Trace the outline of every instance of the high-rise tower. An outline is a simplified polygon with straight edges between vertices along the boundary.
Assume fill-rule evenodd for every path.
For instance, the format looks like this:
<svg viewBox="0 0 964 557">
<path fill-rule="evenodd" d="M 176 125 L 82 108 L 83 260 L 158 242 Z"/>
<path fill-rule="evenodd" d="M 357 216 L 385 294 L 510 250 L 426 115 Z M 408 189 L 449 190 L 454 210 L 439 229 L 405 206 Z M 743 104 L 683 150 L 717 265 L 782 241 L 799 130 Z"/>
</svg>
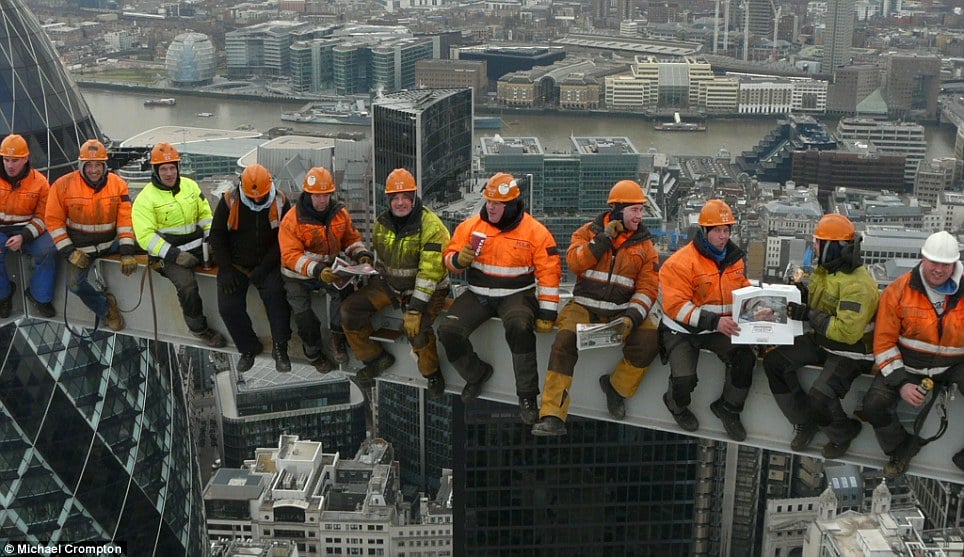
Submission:
<svg viewBox="0 0 964 557">
<path fill-rule="evenodd" d="M 855 0 L 830 0 L 827 2 L 826 27 L 824 36 L 823 55 L 821 65 L 821 72 L 825 74 L 833 74 L 836 67 L 848 62 L 851 56 L 851 51 L 853 40 L 855 9 Z"/>
</svg>

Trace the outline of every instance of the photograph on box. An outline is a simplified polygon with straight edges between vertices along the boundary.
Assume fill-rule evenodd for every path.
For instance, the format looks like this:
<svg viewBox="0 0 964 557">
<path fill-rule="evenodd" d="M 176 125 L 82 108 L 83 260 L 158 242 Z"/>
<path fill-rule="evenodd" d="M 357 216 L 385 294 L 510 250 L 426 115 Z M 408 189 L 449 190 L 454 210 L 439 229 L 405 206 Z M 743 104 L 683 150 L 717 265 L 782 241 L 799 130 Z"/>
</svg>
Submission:
<svg viewBox="0 0 964 557">
<path fill-rule="evenodd" d="M 793 345 L 794 337 L 803 333 L 803 325 L 801 321 L 796 321 L 788 318 L 787 304 L 791 302 L 800 303 L 800 293 L 795 285 L 765 285 L 744 287 L 733 292 L 733 306 L 737 323 L 740 327 L 740 333 L 730 338 L 734 344 Z"/>
</svg>

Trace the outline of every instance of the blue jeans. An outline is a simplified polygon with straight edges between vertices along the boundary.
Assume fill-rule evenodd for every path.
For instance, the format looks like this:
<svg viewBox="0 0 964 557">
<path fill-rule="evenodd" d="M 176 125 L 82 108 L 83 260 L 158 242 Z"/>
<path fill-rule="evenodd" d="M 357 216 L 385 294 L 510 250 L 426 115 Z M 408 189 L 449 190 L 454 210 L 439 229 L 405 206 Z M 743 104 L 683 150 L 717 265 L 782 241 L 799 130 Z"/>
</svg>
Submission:
<svg viewBox="0 0 964 557">
<path fill-rule="evenodd" d="M 45 303 L 50 302 L 53 298 L 56 275 L 56 266 L 57 260 L 55 247 L 49 233 L 45 232 L 42 235 L 22 245 L 20 253 L 25 253 L 31 256 L 32 262 L 32 274 L 29 287 L 30 293 L 37 302 Z M 5 257 L 8 250 L 3 246 L 14 233 L 0 232 L 0 299 L 6 299 L 12 294 L 12 288 L 5 263 Z"/>
<path fill-rule="evenodd" d="M 66 264 L 67 270 L 67 285 L 69 290 L 78 296 L 85 305 L 98 316 L 103 318 L 107 316 L 108 306 L 106 296 L 89 283 L 88 276 L 96 263 L 96 257 L 119 252 L 119 244 L 114 242 L 111 247 L 90 257 L 90 265 L 85 269 L 81 269 L 69 263 Z"/>
</svg>

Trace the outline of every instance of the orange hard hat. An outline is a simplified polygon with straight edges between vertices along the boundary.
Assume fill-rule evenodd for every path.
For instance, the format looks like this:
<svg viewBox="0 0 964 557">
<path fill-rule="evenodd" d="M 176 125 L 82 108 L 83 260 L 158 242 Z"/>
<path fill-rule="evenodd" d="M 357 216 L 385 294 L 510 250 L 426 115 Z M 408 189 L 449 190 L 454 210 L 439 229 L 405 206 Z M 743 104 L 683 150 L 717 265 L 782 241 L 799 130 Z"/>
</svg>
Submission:
<svg viewBox="0 0 964 557">
<path fill-rule="evenodd" d="M 10 134 L 0 142 L 0 156 L 15 158 L 25 158 L 29 157 L 29 150 L 27 142 L 21 135 L 15 134 Z"/>
<path fill-rule="evenodd" d="M 855 235 L 855 228 L 852 222 L 848 218 L 841 214 L 837 213 L 825 214 L 818 223 L 814 231 L 813 236 L 818 239 L 823 240 L 832 240 L 843 241 L 852 240 Z"/>
<path fill-rule="evenodd" d="M 79 161 L 108 161 L 108 153 L 106 148 L 103 143 L 96 139 L 90 139 L 81 144 L 80 151 L 78 158 Z"/>
<path fill-rule="evenodd" d="M 245 168 L 241 176 L 241 189 L 244 195 L 251 199 L 258 199 L 268 194 L 272 185 L 272 177 L 269 171 L 263 166 L 257 163 L 253 163 Z"/>
<path fill-rule="evenodd" d="M 313 194 L 329 194 L 335 192 L 335 185 L 333 177 L 330 171 L 322 167 L 312 167 L 306 175 L 303 186 L 303 191 Z"/>
<path fill-rule="evenodd" d="M 647 200 L 640 184 L 632 180 L 620 180 L 611 188 L 607 202 L 609 204 L 619 203 L 628 204 L 646 204 Z"/>
<path fill-rule="evenodd" d="M 703 207 L 699 215 L 698 224 L 703 227 L 713 227 L 723 225 L 731 225 L 736 224 L 736 220 L 732 211 L 728 204 L 719 199 L 710 199 Z"/>
<path fill-rule="evenodd" d="M 507 173 L 499 172 L 492 176 L 489 180 L 483 192 L 483 196 L 486 200 L 506 203 L 519 197 L 521 193 L 518 183 L 513 176 Z"/>
<path fill-rule="evenodd" d="M 403 168 L 397 168 L 388 175 L 385 185 L 385 194 L 392 194 L 406 192 L 413 192 L 417 191 L 417 187 L 415 179 L 409 171 Z"/>
<path fill-rule="evenodd" d="M 169 163 L 175 163 L 180 161 L 180 157 L 178 152 L 171 144 L 164 142 L 160 142 L 154 146 L 151 152 L 151 159 L 150 161 L 152 165 L 159 165 Z"/>
</svg>

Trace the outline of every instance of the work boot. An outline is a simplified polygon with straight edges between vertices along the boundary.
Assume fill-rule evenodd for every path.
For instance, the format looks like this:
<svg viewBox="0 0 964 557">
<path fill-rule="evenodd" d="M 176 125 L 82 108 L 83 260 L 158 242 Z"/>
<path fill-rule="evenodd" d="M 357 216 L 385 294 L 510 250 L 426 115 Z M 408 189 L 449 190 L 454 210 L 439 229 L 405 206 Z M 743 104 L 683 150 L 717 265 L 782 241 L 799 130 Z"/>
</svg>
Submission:
<svg viewBox="0 0 964 557">
<path fill-rule="evenodd" d="M 529 396 L 525 397 L 520 397 L 519 402 L 520 416 L 523 422 L 527 425 L 534 425 L 539 419 L 539 409 L 536 396 Z"/>
<path fill-rule="evenodd" d="M 964 471 L 964 448 L 962 450 L 956 453 L 952 458 L 953 463 L 960 469 Z"/>
<path fill-rule="evenodd" d="M 223 335 L 208 327 L 201 331 L 197 332 L 192 331 L 192 335 L 202 340 L 206 346 L 213 348 L 222 348 L 226 345 L 226 341 Z"/>
<path fill-rule="evenodd" d="M 532 426 L 531 434 L 535 436 L 542 436 L 546 437 L 553 436 L 563 436 L 567 434 L 567 428 L 565 422 L 556 416 L 545 416 Z"/>
<path fill-rule="evenodd" d="M 280 342 L 273 342 L 272 357 L 274 359 L 276 372 L 291 372 L 292 366 L 288 354 L 288 345 L 286 341 Z"/>
<path fill-rule="evenodd" d="M 437 370 L 435 373 L 427 377 L 427 393 L 430 399 L 435 400 L 441 400 L 445 394 L 445 380 L 440 370 Z"/>
<path fill-rule="evenodd" d="M 255 361 L 255 357 L 264 351 L 263 346 L 259 344 L 255 349 L 249 352 L 241 353 L 240 357 L 236 366 L 236 371 L 243 372 L 250 370 L 252 368 Z"/>
<path fill-rule="evenodd" d="M 615 391 L 610 382 L 610 375 L 606 374 L 599 377 L 599 383 L 602 390 L 606 394 L 607 408 L 609 413 L 615 420 L 623 420 L 625 416 L 624 398 Z"/>
<path fill-rule="evenodd" d="M 108 327 L 115 332 L 123 329 L 125 325 L 125 322 L 117 303 L 116 297 L 110 293 L 106 293 L 105 295 L 108 306 L 106 320 Z"/>
<path fill-rule="evenodd" d="M 382 353 L 369 362 L 356 373 L 356 380 L 363 383 L 369 383 L 394 364 L 396 358 L 390 353 L 383 350 Z"/>
<path fill-rule="evenodd" d="M 348 363 L 349 359 L 346 346 L 346 338 L 344 333 L 338 332 L 331 332 L 330 337 L 330 346 L 332 355 L 335 362 L 339 364 L 344 364 Z"/>
<path fill-rule="evenodd" d="M 16 290 L 16 283 L 10 282 L 11 291 L 8 297 L 0 301 L 0 318 L 6 318 L 10 316 L 12 309 L 12 304 L 13 296 Z"/>
<path fill-rule="evenodd" d="M 731 409 L 727 408 L 725 403 L 721 398 L 710 404 L 711 411 L 721 420 L 728 436 L 735 441 L 740 442 L 744 441 L 746 437 L 746 431 L 740 419 L 740 413 Z"/>
<path fill-rule="evenodd" d="M 918 439 L 913 436 L 908 436 L 905 440 L 890 456 L 889 462 L 885 464 L 883 471 L 884 477 L 888 479 L 893 479 L 905 473 L 909 466 L 911 460 L 919 451 L 921 447 Z"/>
<path fill-rule="evenodd" d="M 822 456 L 826 459 L 836 459 L 842 457 L 847 451 L 853 439 L 857 437 L 861 431 L 862 425 L 859 420 L 852 419 L 848 419 L 848 423 L 845 440 L 839 442 L 831 441 L 824 445 L 822 452 Z"/>
<path fill-rule="evenodd" d="M 668 393 L 664 393 L 663 398 L 664 403 L 678 425 L 682 430 L 691 432 L 699 429 L 699 423 L 697 418 L 688 407 L 674 412 L 670 406 Z"/>
<path fill-rule="evenodd" d="M 790 444 L 791 450 L 799 452 L 808 448 L 814 437 L 819 430 L 819 426 L 813 422 L 809 422 L 801 424 L 794 424 L 794 436 Z"/>
<path fill-rule="evenodd" d="M 314 364 L 325 356 L 321 347 L 316 347 L 307 345 L 303 345 L 303 351 L 305 356 L 309 363 Z"/>
<path fill-rule="evenodd" d="M 38 315 L 45 318 L 50 318 L 55 316 L 55 310 L 51 302 L 40 302 L 33 297 L 28 287 L 25 291 L 26 296 L 32 304 Z"/>
<path fill-rule="evenodd" d="M 478 398 L 481 392 L 483 384 L 490 379 L 493 374 L 493 369 L 491 365 L 485 362 L 480 361 L 480 364 L 485 368 L 482 375 L 478 382 L 467 382 L 464 387 L 461 394 L 461 398 L 464 403 L 466 403 Z"/>
</svg>

